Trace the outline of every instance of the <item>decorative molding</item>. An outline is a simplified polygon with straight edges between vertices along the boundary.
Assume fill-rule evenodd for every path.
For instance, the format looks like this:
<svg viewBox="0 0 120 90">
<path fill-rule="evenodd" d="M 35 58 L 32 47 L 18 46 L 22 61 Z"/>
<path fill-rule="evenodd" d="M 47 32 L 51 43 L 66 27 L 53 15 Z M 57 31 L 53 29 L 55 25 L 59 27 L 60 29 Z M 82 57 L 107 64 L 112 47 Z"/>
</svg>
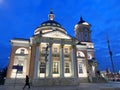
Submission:
<svg viewBox="0 0 120 90">
<path fill-rule="evenodd" d="M 58 38 L 67 39 L 71 39 L 71 37 L 66 34 L 59 31 L 55 31 L 48 33 L 41 36 L 45 37 Z"/>
<path fill-rule="evenodd" d="M 64 39 L 56 38 L 42 37 L 41 38 L 37 37 L 39 38 L 35 37 L 33 41 L 33 44 L 44 42 L 45 43 L 51 43 L 62 44 L 66 44 L 75 45 L 77 43 L 71 39 Z"/>
</svg>

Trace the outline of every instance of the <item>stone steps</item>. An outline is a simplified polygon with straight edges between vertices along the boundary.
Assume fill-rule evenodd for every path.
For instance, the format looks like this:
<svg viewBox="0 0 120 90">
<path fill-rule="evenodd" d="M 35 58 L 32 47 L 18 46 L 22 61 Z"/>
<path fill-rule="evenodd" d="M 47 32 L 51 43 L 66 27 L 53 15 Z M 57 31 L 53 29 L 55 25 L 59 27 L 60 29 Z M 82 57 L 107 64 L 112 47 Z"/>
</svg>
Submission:
<svg viewBox="0 0 120 90">
<path fill-rule="evenodd" d="M 107 80 L 105 78 L 101 77 L 94 77 L 93 79 L 93 83 L 107 83 Z"/>
</svg>

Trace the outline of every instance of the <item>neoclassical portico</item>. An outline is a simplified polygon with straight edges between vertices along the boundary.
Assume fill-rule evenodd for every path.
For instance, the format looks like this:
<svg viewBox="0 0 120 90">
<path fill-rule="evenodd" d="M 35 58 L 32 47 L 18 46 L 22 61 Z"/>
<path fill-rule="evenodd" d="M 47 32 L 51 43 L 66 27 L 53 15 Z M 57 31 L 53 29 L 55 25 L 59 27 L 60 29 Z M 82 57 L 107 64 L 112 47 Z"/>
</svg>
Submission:
<svg viewBox="0 0 120 90">
<path fill-rule="evenodd" d="M 75 54 L 75 45 L 72 44 L 75 44 L 75 40 L 73 39 L 68 39 L 70 40 L 64 39 L 57 39 L 57 40 L 53 38 L 47 38 L 41 37 L 41 40 L 38 40 L 36 37 L 35 40 L 33 39 L 34 40 L 34 44 L 37 43 L 36 48 L 35 64 L 34 69 L 34 77 L 35 79 L 40 78 L 68 78 L 73 77 L 71 78 L 76 78 L 77 75 L 76 70 L 76 63 L 75 59 L 76 61 Z M 47 52 L 48 56 L 47 57 L 47 61 L 45 61 L 46 50 L 45 52 L 46 47 L 48 47 L 48 51 Z M 43 61 L 44 64 L 46 64 L 46 67 L 42 66 L 41 67 Z M 50 39 L 52 39 L 54 43 L 53 42 L 52 44 Z M 44 71 L 42 73 L 42 70 L 46 70 Z"/>
</svg>

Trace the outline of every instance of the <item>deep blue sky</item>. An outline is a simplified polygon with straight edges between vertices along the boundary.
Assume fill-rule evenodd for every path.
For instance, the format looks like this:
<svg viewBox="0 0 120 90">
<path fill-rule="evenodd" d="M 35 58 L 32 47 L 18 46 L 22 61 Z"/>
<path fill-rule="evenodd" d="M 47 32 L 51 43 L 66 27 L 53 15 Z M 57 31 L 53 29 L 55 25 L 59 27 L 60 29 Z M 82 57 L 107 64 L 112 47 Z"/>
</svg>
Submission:
<svg viewBox="0 0 120 90">
<path fill-rule="evenodd" d="M 120 43 L 120 34 L 119 36 L 120 30 L 120 4 L 119 0 L 62 0 L 64 1 L 58 0 L 0 0 L 0 67 L 5 67 L 8 63 L 8 58 L 10 54 L 10 50 L 11 46 L 9 42 L 9 40 L 10 40 L 15 37 L 20 38 L 28 38 L 33 35 L 34 31 L 40 24 L 48 19 L 48 14 L 51 8 L 52 8 L 55 14 L 55 20 L 61 24 L 66 30 L 70 35 L 75 36 L 74 29 L 75 24 L 80 20 L 80 16 L 82 16 L 83 17 L 85 21 L 89 22 L 92 26 L 91 28 L 92 32 L 92 40 L 94 43 L 96 51 L 95 50 L 96 59 L 98 60 L 99 66 L 98 68 L 101 70 L 105 70 L 107 67 L 111 67 L 111 64 L 108 51 L 106 39 L 106 34 L 110 35 L 109 36 L 110 41 L 111 49 L 113 53 L 113 58 L 115 66 L 116 71 L 120 70 Z"/>
</svg>

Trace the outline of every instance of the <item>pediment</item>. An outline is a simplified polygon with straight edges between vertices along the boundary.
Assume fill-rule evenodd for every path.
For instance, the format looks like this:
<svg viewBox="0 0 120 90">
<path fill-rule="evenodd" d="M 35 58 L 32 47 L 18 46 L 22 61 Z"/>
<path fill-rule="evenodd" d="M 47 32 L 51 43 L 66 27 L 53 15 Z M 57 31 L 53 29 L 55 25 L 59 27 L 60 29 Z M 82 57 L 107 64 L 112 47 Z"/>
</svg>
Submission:
<svg viewBox="0 0 120 90">
<path fill-rule="evenodd" d="M 72 37 L 66 34 L 59 31 L 54 31 L 41 35 L 44 37 L 56 38 L 67 39 L 71 39 Z"/>
</svg>

